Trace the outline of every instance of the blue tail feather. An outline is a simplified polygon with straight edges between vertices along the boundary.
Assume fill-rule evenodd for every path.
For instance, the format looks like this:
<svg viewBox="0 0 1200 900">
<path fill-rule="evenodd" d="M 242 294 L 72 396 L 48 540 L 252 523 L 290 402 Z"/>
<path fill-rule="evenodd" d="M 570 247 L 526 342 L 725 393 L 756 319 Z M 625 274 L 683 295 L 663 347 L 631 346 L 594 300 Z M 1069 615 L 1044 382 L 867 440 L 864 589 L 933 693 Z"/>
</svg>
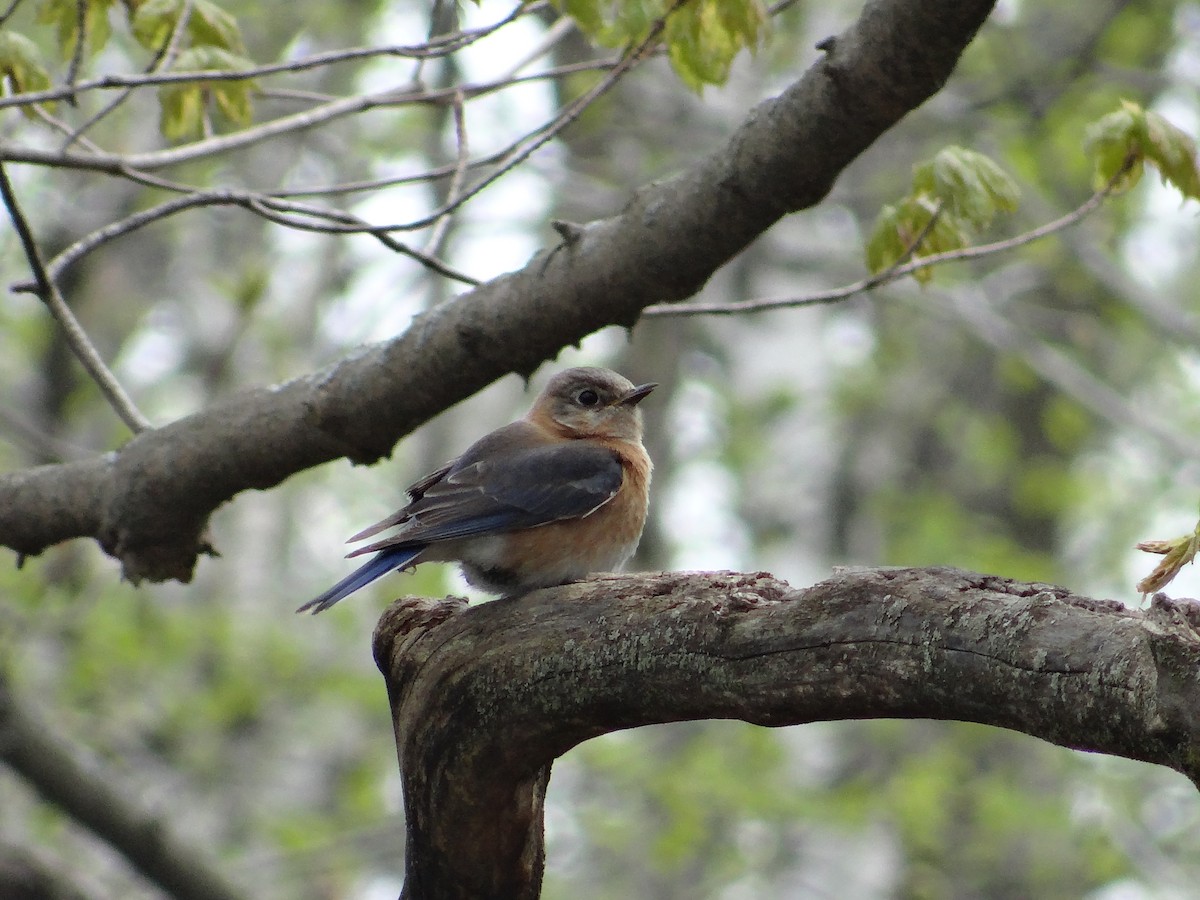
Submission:
<svg viewBox="0 0 1200 900">
<path fill-rule="evenodd" d="M 394 548 L 382 550 L 370 560 L 323 593 L 298 608 L 297 613 L 311 611 L 314 615 L 327 609 L 341 600 L 391 571 L 402 568 L 410 563 L 425 547 L 420 545 L 415 547 Z"/>
</svg>

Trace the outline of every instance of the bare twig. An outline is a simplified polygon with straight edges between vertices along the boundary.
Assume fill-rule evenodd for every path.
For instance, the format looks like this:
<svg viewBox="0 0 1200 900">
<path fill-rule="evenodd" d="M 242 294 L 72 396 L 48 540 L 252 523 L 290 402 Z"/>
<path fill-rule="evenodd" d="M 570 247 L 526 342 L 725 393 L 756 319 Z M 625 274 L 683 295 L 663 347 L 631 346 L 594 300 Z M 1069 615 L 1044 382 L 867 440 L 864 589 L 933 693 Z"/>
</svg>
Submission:
<svg viewBox="0 0 1200 900">
<path fill-rule="evenodd" d="M 65 122 L 50 113 L 46 107 L 42 105 L 31 107 L 34 116 L 47 124 L 52 128 L 70 138 L 75 134 L 75 130 Z M 103 152 L 101 148 L 90 141 L 82 140 L 84 148 L 92 152 Z"/>
<path fill-rule="evenodd" d="M 4 166 L 0 162 L 0 196 L 8 210 L 34 276 L 37 293 L 63 329 L 72 350 L 121 419 L 135 433 L 150 429 L 150 423 L 142 414 L 108 368 L 65 301 L 54 282 L 49 278 L 31 230 L 21 211 Z"/>
<path fill-rule="evenodd" d="M 768 310 L 832 304 L 864 293 L 918 271 L 953 261 L 981 258 L 1009 251 L 1061 231 L 1077 223 L 1101 206 L 1133 164 L 1131 157 L 1106 185 L 1089 197 L 1081 206 L 1061 217 L 1036 228 L 1005 240 L 930 255 L 904 262 L 917 248 L 932 226 L 932 219 L 914 244 L 895 265 L 877 274 L 842 287 L 798 297 L 762 299 L 730 304 L 716 303 L 659 304 L 645 308 L 642 315 L 646 317 L 741 314 Z"/>
<path fill-rule="evenodd" d="M 490 25 L 446 35 L 419 45 L 392 45 L 381 47 L 363 47 L 324 52 L 288 62 L 268 64 L 237 70 L 178 72 L 156 72 L 140 75 L 109 75 L 63 87 L 22 93 L 0 98 L 0 108 L 57 101 L 91 91 L 149 87 L 194 81 L 234 81 L 255 80 L 275 74 L 298 72 L 344 62 L 387 56 L 410 58 L 442 57 L 455 52 L 493 33 L 514 20 L 544 7 L 544 3 L 517 6 L 510 14 Z"/>
<path fill-rule="evenodd" d="M 76 39 L 65 80 L 65 87 L 68 92 L 63 98 L 73 106 L 77 104 L 77 94 L 74 88 L 82 66 L 85 47 L 88 37 L 87 20 L 88 4 L 87 0 L 76 0 Z"/>
<path fill-rule="evenodd" d="M 209 191 L 190 192 L 102 227 L 71 244 L 46 264 L 47 278 L 54 283 L 72 265 L 99 247 L 148 225 L 189 209 L 222 205 L 239 206 L 285 226 L 310 231 L 329 231 L 331 227 L 317 223 L 322 220 L 344 226 L 357 225 L 356 229 L 370 234 L 369 224 L 350 213 L 284 200 L 256 192 L 216 189 Z M 374 238 L 393 251 L 410 257 L 438 274 L 471 286 L 479 283 L 477 279 L 453 269 L 431 254 L 410 247 L 385 234 L 371 234 Z M 22 292 L 39 292 L 37 281 L 24 281 L 11 285 L 12 290 Z"/>
<path fill-rule="evenodd" d="M 133 154 L 86 154 L 49 152 L 28 148 L 4 147 L 2 154 L 3 160 L 119 173 L 126 168 L 151 171 L 247 147 L 269 139 L 322 125 L 339 118 L 379 107 L 396 105 L 416 99 L 411 93 L 393 91 L 380 94 L 343 98 L 313 109 L 275 119 L 258 126 L 229 134 L 205 139 L 169 149 Z"/>
<path fill-rule="evenodd" d="M 446 195 L 449 202 L 455 200 L 460 192 L 469 160 L 469 145 L 465 121 L 461 91 L 453 107 L 453 119 L 455 127 L 457 158 L 454 171 Z M 439 253 L 451 220 L 448 214 L 436 220 L 423 252 L 434 254 Z"/>
<path fill-rule="evenodd" d="M 621 62 L 590 62 L 564 66 L 533 75 L 438 90 L 427 90 L 416 87 L 373 95 L 338 98 L 301 112 L 271 120 L 260 125 L 211 140 L 200 141 L 164 150 L 138 154 L 125 154 L 97 152 L 83 154 L 0 145 L 0 160 L 83 170 L 97 171 L 120 175 L 128 169 L 144 171 L 158 169 L 255 144 L 272 137 L 322 125 L 341 117 L 384 106 L 394 106 L 409 103 L 452 103 L 458 93 L 469 99 L 496 92 L 516 84 L 559 77 L 581 71 L 615 69 Z M 452 173 L 453 166 L 443 170 L 408 178 L 412 181 L 430 180 Z M 217 80 L 208 76 L 222 73 L 186 73 L 186 77 L 178 80 Z M 293 193 L 343 193 L 343 187 L 338 187 Z M 489 161 L 502 160 L 509 149 L 489 157 Z M 370 181 L 355 189 L 370 189 L 375 183 Z M 0 109 L 4 106 L 4 98 L 0 97 Z"/>
<path fill-rule="evenodd" d="M 589 71 L 611 71 L 620 62 L 615 60 L 601 60 L 566 64 L 534 74 L 455 88 L 428 91 L 422 102 L 439 102 L 444 97 L 461 96 L 465 99 L 472 99 L 514 85 L 556 78 Z M 393 176 L 315 187 L 270 191 L 270 195 L 276 197 L 293 197 L 373 191 L 383 187 L 434 181 L 454 174 L 458 167 L 458 162 L 426 170 L 416 174 Z M 515 144 L 469 162 L 465 170 L 470 171 L 498 163 L 513 151 Z"/>
<path fill-rule="evenodd" d="M 503 162 L 493 171 L 425 217 L 407 222 L 371 227 L 372 232 L 408 231 L 423 229 L 458 208 L 527 159 L 571 124 L 594 102 L 610 90 L 621 78 L 649 56 L 657 44 L 669 17 L 691 0 L 675 0 L 666 14 L 655 22 L 644 39 L 624 54 L 603 79 L 582 95 L 570 103 L 551 120 L 512 144 Z"/>
<path fill-rule="evenodd" d="M 534 48 L 509 66 L 502 76 L 510 79 L 518 75 L 523 69 L 542 57 L 568 36 L 575 28 L 574 19 L 564 16 L 554 23 Z"/>
</svg>

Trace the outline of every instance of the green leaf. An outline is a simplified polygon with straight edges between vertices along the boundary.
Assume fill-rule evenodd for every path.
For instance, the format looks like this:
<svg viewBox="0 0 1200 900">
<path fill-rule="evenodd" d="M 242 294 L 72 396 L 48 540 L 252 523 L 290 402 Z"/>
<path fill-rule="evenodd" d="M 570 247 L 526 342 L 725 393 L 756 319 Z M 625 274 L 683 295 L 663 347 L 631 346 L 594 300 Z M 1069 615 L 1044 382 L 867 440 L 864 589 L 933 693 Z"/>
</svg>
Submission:
<svg viewBox="0 0 1200 900">
<path fill-rule="evenodd" d="M 218 108 L 225 117 L 238 126 L 247 126 L 251 123 L 253 111 L 250 95 L 251 83 L 246 81 L 225 81 L 212 84 L 212 96 Z"/>
<path fill-rule="evenodd" d="M 1104 187 L 1128 164 L 1130 169 L 1113 188 L 1114 192 L 1126 190 L 1140 179 L 1144 163 L 1149 162 L 1158 168 L 1163 181 L 1174 186 L 1185 198 L 1200 199 L 1200 170 L 1197 166 L 1197 149 L 1194 139 L 1159 114 L 1145 109 L 1133 101 L 1123 100 L 1120 109 L 1101 118 L 1088 127 L 1085 138 L 1085 151 L 1094 158 L 1096 189 Z"/>
<path fill-rule="evenodd" d="M 80 31 L 78 3 L 74 0 L 44 0 L 38 12 L 38 22 L 55 26 L 61 54 L 64 59 L 70 59 L 74 54 Z M 108 11 L 114 0 L 84 0 L 83 28 L 85 35 L 85 53 L 94 54 L 106 44 L 111 32 L 108 16 Z"/>
<path fill-rule="evenodd" d="M 692 88 L 698 90 L 707 84 L 720 84 L 727 80 L 732 61 L 743 48 L 756 48 L 769 20 L 761 0 L 694 0 L 676 8 L 670 0 L 554 0 L 560 9 L 575 21 L 581 32 L 597 43 L 607 46 L 628 46 L 644 40 L 656 23 L 666 17 L 663 37 L 671 64 L 681 79 Z"/>
<path fill-rule="evenodd" d="M 989 157 L 963 147 L 951 146 L 942 150 L 932 159 L 915 167 L 911 193 L 896 204 L 883 207 L 866 246 L 867 266 L 875 274 L 895 266 L 908 253 L 918 258 L 964 248 L 969 242 L 971 229 L 986 226 L 998 211 L 1012 211 L 1018 206 L 1019 190 L 1014 180 Z M 932 278 L 932 269 L 921 269 L 912 273 L 917 282 L 926 283 Z"/>
<path fill-rule="evenodd" d="M 181 0 L 148 0 L 139 6 L 131 21 L 131 29 L 135 38 L 140 44 L 148 49 L 156 51 L 165 46 L 170 37 L 181 8 Z"/>
<path fill-rule="evenodd" d="M 1020 191 L 1012 178 L 987 156 L 962 147 L 952 146 L 941 150 L 932 160 L 917 167 L 914 173 L 913 185 L 914 193 L 924 193 L 940 201 L 951 214 L 976 227 L 985 227 L 999 210 L 1010 212 L 1016 209 Z"/>
<path fill-rule="evenodd" d="M 215 47 L 239 54 L 244 54 L 244 45 L 236 19 L 222 8 L 209 0 L 195 0 L 187 23 L 186 32 L 192 47 L 207 46 Z M 185 0 L 147 0 L 139 5 L 132 21 L 133 34 L 140 44 L 149 49 L 157 51 L 167 44 L 185 5 Z"/>
<path fill-rule="evenodd" d="M 899 207 L 885 204 L 878 216 L 866 247 L 866 262 L 870 272 L 878 273 L 891 267 L 906 253 L 907 245 L 900 237 L 901 225 Z"/>
<path fill-rule="evenodd" d="M 601 40 L 599 36 L 607 26 L 599 0 L 559 0 L 556 4 L 563 13 L 574 20 L 581 32 L 604 45 L 608 45 L 609 41 Z"/>
<path fill-rule="evenodd" d="M 166 86 L 160 90 L 160 127 L 164 136 L 171 140 L 181 140 L 202 132 L 204 105 L 203 90 L 198 82 Z"/>
<path fill-rule="evenodd" d="M 236 81 L 208 81 L 199 75 L 195 81 L 165 85 L 160 89 L 161 127 L 163 135 L 172 140 L 184 139 L 201 133 L 207 104 L 210 97 L 224 117 L 239 125 L 248 125 L 252 118 L 252 106 L 250 95 L 253 85 L 252 80 Z M 249 60 L 213 46 L 191 47 L 178 55 L 174 68 L 179 71 L 201 73 L 205 71 L 236 71 L 246 69 L 251 65 Z"/>
<path fill-rule="evenodd" d="M 7 94 L 16 94 L 44 90 L 51 87 L 50 76 L 41 61 L 39 50 L 33 42 L 21 34 L 7 30 L 0 30 L 0 90 Z M 33 118 L 35 114 L 33 108 L 27 106 L 22 110 L 27 117 Z M 45 105 L 52 109 L 52 102 Z"/>
<path fill-rule="evenodd" d="M 1125 166 L 1129 166 L 1128 170 L 1112 187 L 1113 193 L 1120 193 L 1134 186 L 1141 179 L 1145 148 L 1138 134 L 1144 131 L 1144 111 L 1137 104 L 1122 100 L 1122 108 L 1105 116 L 1088 126 L 1085 133 L 1085 152 L 1093 158 L 1094 172 L 1093 182 L 1095 189 L 1099 190 L 1114 180 Z"/>
<path fill-rule="evenodd" d="M 938 203 L 925 195 L 904 197 L 898 204 L 885 206 L 877 219 L 866 248 L 867 266 L 872 273 L 882 272 L 897 264 L 910 250 L 919 237 L 924 233 L 919 246 L 912 250 L 912 257 L 918 258 L 961 248 L 967 244 L 968 236 L 964 223 L 950 211 L 944 208 L 938 211 Z M 912 274 L 919 283 L 927 283 L 932 277 L 932 269 L 921 269 Z M 930 222 L 936 212 L 937 218 L 930 227 Z"/>
<path fill-rule="evenodd" d="M 221 48 L 236 54 L 245 54 L 245 48 L 236 19 L 222 8 L 209 0 L 196 0 L 192 15 L 189 21 L 189 31 L 194 45 L 207 45 Z"/>
<path fill-rule="evenodd" d="M 1200 199 L 1200 171 L 1197 167 L 1197 149 L 1194 139 L 1158 114 L 1148 110 L 1145 114 L 1146 155 L 1157 167 L 1164 182 L 1171 184 L 1186 198 Z"/>
</svg>

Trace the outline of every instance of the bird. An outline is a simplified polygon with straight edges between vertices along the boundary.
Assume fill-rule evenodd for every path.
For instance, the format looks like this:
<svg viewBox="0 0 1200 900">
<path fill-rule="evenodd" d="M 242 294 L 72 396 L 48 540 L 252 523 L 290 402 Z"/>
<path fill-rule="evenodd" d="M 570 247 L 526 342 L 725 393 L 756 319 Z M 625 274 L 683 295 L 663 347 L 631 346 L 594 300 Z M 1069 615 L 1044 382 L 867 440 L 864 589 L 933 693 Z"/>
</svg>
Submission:
<svg viewBox="0 0 1200 900">
<path fill-rule="evenodd" d="M 608 368 L 572 367 L 554 375 L 523 417 L 486 435 L 455 458 L 407 488 L 409 502 L 398 511 L 351 537 L 346 543 L 357 543 L 394 527 L 394 534 L 347 553 L 347 559 L 374 552 L 370 560 L 296 611 L 319 613 L 391 571 L 408 569 L 426 561 L 458 562 L 468 582 L 486 592 L 507 596 L 579 580 L 592 573 L 619 570 L 638 546 L 647 516 L 652 463 L 642 442 L 643 424 L 639 403 L 658 386 L 655 382 L 637 385 Z"/>
</svg>

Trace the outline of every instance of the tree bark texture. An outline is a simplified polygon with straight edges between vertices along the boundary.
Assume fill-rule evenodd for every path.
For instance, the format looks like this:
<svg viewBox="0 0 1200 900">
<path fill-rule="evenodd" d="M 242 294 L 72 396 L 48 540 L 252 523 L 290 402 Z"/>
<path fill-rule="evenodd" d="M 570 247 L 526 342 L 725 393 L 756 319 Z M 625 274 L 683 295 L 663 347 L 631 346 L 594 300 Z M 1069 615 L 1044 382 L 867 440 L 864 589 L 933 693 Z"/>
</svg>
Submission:
<svg viewBox="0 0 1200 900">
<path fill-rule="evenodd" d="M 608 576 L 468 608 L 463 600 L 403 599 L 384 612 L 374 638 L 375 658 L 387 682 L 403 779 L 408 832 L 404 899 L 497 898 L 524 900 L 538 897 L 543 867 L 543 802 L 553 760 L 584 740 L 616 730 L 672 721 L 729 718 L 773 727 L 833 720 L 887 717 L 961 720 L 1014 729 L 1065 747 L 1106 753 L 1169 766 L 1200 784 L 1200 603 L 1156 596 L 1146 611 L 1074 595 L 1065 589 L 950 569 L 852 569 L 802 591 L 763 573 L 670 573 L 640 576 Z"/>
<path fill-rule="evenodd" d="M 994 5 L 994 0 L 870 0 L 855 25 L 822 43 L 823 56 L 783 94 L 756 107 L 723 147 L 672 179 L 642 187 L 619 215 L 570 229 L 570 239 L 527 264 L 417 318 L 402 335 L 361 350 L 320 372 L 275 387 L 250 390 L 173 423 L 140 434 L 118 451 L 85 461 L 45 466 L 0 476 L 0 543 L 26 556 L 73 537 L 95 537 L 131 580 L 190 579 L 197 557 L 208 549 L 203 535 L 210 512 L 243 490 L 272 487 L 297 472 L 342 456 L 361 463 L 375 462 L 418 425 L 508 372 L 528 374 L 564 347 L 607 325 L 633 326 L 644 307 L 688 298 L 717 270 L 784 215 L 819 203 L 844 168 L 900 119 L 939 90 Z"/>
</svg>

